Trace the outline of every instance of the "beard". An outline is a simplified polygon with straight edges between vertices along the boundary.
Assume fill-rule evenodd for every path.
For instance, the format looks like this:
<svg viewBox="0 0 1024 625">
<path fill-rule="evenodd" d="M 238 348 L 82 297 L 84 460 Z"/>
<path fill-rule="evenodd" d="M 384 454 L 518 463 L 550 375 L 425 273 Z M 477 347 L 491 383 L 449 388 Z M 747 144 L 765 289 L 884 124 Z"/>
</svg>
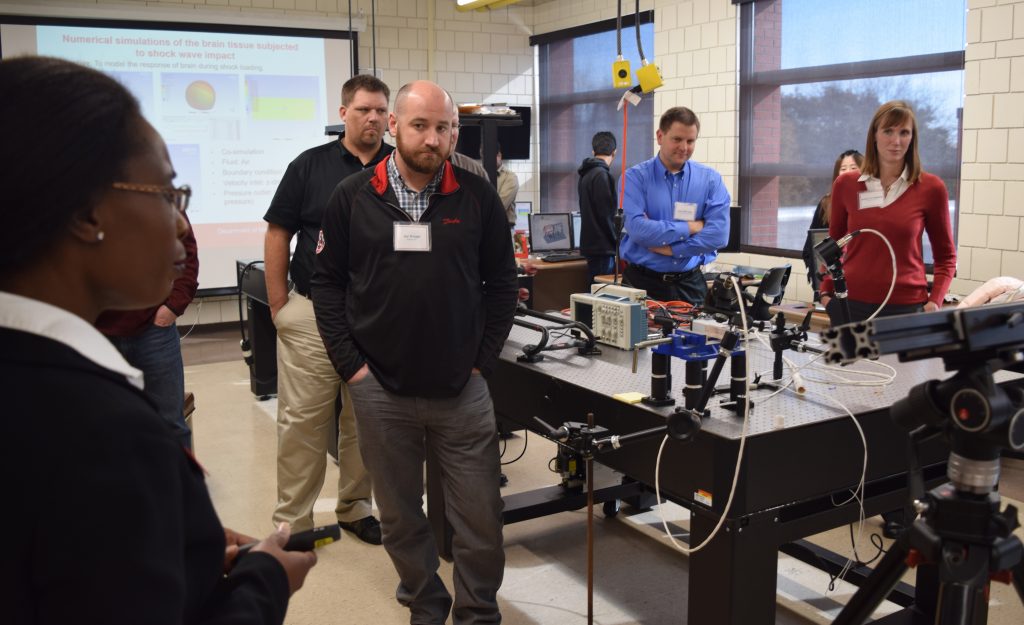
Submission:
<svg viewBox="0 0 1024 625">
<path fill-rule="evenodd" d="M 445 159 L 439 145 L 436 149 L 424 146 L 419 149 L 414 149 L 403 142 L 400 132 L 395 137 L 398 151 L 404 164 L 411 170 L 421 174 L 432 175 L 436 173 L 442 165 Z"/>
</svg>

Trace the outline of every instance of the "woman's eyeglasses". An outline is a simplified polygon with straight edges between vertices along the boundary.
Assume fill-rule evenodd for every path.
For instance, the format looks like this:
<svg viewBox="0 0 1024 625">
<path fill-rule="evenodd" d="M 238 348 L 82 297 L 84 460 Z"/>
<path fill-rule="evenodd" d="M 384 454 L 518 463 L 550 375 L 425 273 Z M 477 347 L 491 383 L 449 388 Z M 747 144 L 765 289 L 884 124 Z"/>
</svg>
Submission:
<svg viewBox="0 0 1024 625">
<path fill-rule="evenodd" d="M 162 195 L 177 211 L 183 213 L 187 210 L 192 192 L 190 187 L 187 184 L 179 187 L 117 182 L 113 182 L 111 186 L 118 190 Z"/>
</svg>

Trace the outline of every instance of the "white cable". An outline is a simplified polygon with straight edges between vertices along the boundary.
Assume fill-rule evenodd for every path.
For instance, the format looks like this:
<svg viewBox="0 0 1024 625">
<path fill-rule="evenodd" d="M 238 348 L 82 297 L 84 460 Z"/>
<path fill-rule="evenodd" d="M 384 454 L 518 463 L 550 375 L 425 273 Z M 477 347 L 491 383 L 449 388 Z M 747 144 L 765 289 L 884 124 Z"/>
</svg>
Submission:
<svg viewBox="0 0 1024 625">
<path fill-rule="evenodd" d="M 782 359 L 791 372 L 791 377 L 785 384 L 781 384 L 778 390 L 759 400 L 762 402 L 772 398 L 780 393 L 788 386 L 793 385 L 793 389 L 798 395 L 802 395 L 806 387 L 805 386 L 799 372 L 802 367 L 807 365 L 797 366 L 793 361 L 783 356 Z M 765 347 L 770 351 L 774 351 L 770 344 L 764 337 L 760 331 L 754 328 L 753 333 L 756 339 Z M 768 373 L 768 370 L 757 374 L 756 379 Z M 778 380 L 774 383 L 779 384 Z"/>
<path fill-rule="evenodd" d="M 877 366 L 887 369 L 888 373 L 875 372 L 836 366 L 817 362 L 825 353 L 812 355 L 807 362 L 795 366 L 794 363 L 784 358 L 786 362 L 790 367 L 794 375 L 798 374 L 805 368 L 815 365 L 812 369 L 829 372 L 834 378 L 830 380 L 825 380 L 804 375 L 804 380 L 828 384 L 859 386 L 885 386 L 892 383 L 896 376 L 896 370 L 888 364 L 870 360 L 862 361 L 869 365 Z M 844 371 L 848 373 L 879 378 L 881 382 L 854 380 L 838 375 L 837 371 Z M 770 349 L 770 345 L 759 332 L 755 331 L 755 337 L 766 347 Z M 759 376 L 767 372 L 759 372 Z"/>
<path fill-rule="evenodd" d="M 197 305 L 195 320 L 186 333 L 182 336 L 180 340 L 183 340 L 187 338 L 195 328 L 197 326 L 201 311 L 204 299 L 200 298 Z"/>
<path fill-rule="evenodd" d="M 868 232 L 879 236 L 888 248 L 892 262 L 892 278 L 888 292 L 883 301 L 878 307 L 865 321 L 869 321 L 875 318 L 885 307 L 894 289 L 897 277 L 897 267 L 896 256 L 892 247 L 889 241 L 882 233 L 877 230 L 868 228 L 860 229 L 861 233 Z"/>
<path fill-rule="evenodd" d="M 702 549 L 712 541 L 722 526 L 731 508 L 737 486 L 745 445 L 749 422 L 751 381 L 750 372 L 750 358 L 746 357 L 746 386 L 744 396 L 744 417 L 740 441 L 732 483 L 727 501 L 717 523 L 705 540 L 699 546 L 688 548 L 680 545 L 669 530 L 667 521 L 664 515 L 664 509 L 659 506 L 659 513 L 665 533 L 674 548 L 685 554 L 692 554 Z M 660 467 L 662 454 L 669 437 L 665 436 L 659 448 L 656 460 L 655 473 L 655 487 L 656 501 L 661 502 L 660 489 Z M 740 311 L 743 330 L 743 341 L 747 342 L 748 325 L 744 307 L 740 305 Z M 739 303 L 744 300 L 736 276 L 730 276 Z"/>
<path fill-rule="evenodd" d="M 793 371 L 791 378 L 795 392 L 802 395 L 807 391 L 806 386 L 802 377 L 798 371 Z M 784 359 L 792 370 L 794 368 L 792 363 L 786 359 Z"/>
<path fill-rule="evenodd" d="M 807 362 L 798 365 L 788 358 L 783 357 L 784 362 L 791 372 L 788 380 L 784 383 L 776 382 L 782 386 L 776 391 L 760 399 L 762 403 L 778 394 L 787 387 L 793 385 L 792 391 L 801 396 L 806 389 L 805 382 L 812 382 L 836 386 L 873 387 L 887 386 L 894 381 L 896 374 L 895 369 L 886 363 L 874 361 L 863 361 L 870 365 L 874 365 L 887 369 L 887 373 L 844 368 L 817 362 L 825 354 L 815 354 L 809 358 Z M 838 374 L 840 370 L 853 374 L 877 378 L 877 380 L 857 380 L 848 378 Z M 761 332 L 755 329 L 752 334 L 767 350 L 772 348 Z M 831 377 L 825 378 L 800 373 L 807 367 L 810 371 L 823 371 Z M 766 370 L 757 373 L 754 379 L 758 379 L 774 370 Z"/>
<path fill-rule="evenodd" d="M 854 424 L 860 436 L 864 452 L 862 470 L 860 479 L 850 498 L 837 504 L 833 502 L 836 507 L 842 506 L 856 499 L 859 508 L 856 533 L 854 537 L 851 557 L 846 562 L 835 579 L 844 580 L 845 576 L 856 563 L 857 549 L 861 542 L 865 525 L 864 494 L 868 456 L 866 437 L 862 428 L 851 411 L 843 404 L 829 394 L 811 390 L 806 392 L 824 397 L 842 409 Z"/>
<path fill-rule="evenodd" d="M 659 505 L 659 515 L 666 535 L 674 548 L 685 554 L 692 554 L 702 549 L 712 541 L 724 523 L 732 504 L 737 486 L 748 431 L 750 411 L 751 376 L 749 350 L 745 368 L 747 379 L 744 400 L 744 417 L 735 469 L 728 499 L 717 523 L 705 540 L 695 547 L 687 548 L 678 543 L 669 528 L 663 510 Z M 828 394 L 808 389 L 806 392 L 822 396 L 842 408 L 854 424 L 860 436 L 864 453 L 860 479 L 850 498 L 835 505 L 840 507 L 856 499 L 859 508 L 856 534 L 853 543 L 853 552 L 836 578 L 842 580 L 856 562 L 856 552 L 862 538 L 865 524 L 864 495 L 868 457 L 866 437 L 861 426 L 852 413 L 846 406 Z M 660 487 L 660 467 L 663 452 L 669 437 L 665 435 L 659 448 L 656 460 L 654 481 L 656 500 L 661 502 Z M 794 373 L 814 362 L 825 354 L 818 354 L 802 365 L 796 366 L 788 359 L 783 359 Z M 743 329 L 743 341 L 747 341 L 748 326 L 745 311 L 741 305 L 740 310 Z M 793 382 L 792 377 L 772 394 L 761 400 L 761 403 L 782 392 Z M 739 302 L 743 300 L 736 278 L 732 277 L 732 282 Z M 756 331 L 754 336 L 760 341 L 765 341 Z"/>
<path fill-rule="evenodd" d="M 844 580 L 850 569 L 856 564 L 858 549 L 863 537 L 866 518 L 864 508 L 864 495 L 868 457 L 866 437 L 861 426 L 849 409 L 838 400 L 828 394 L 804 388 L 805 393 L 812 393 L 826 398 L 841 408 L 851 419 L 859 434 L 864 452 L 861 476 L 851 496 L 847 499 L 838 503 L 832 502 L 837 507 L 856 501 L 858 505 L 857 530 L 854 537 L 851 554 L 835 579 Z M 799 386 L 800 370 L 816 362 L 823 355 L 819 354 L 811 358 L 805 363 L 798 366 L 788 358 L 783 357 L 784 362 L 792 373 L 790 379 L 781 385 L 778 390 L 759 400 L 762 407 L 766 401 L 781 393 L 792 385 Z M 853 373 L 885 378 L 881 381 L 852 381 L 840 383 L 856 386 L 871 385 L 875 386 L 889 384 L 895 376 L 895 369 L 884 363 L 869 361 L 881 366 L 892 372 L 891 376 L 877 372 L 854 370 L 849 371 Z M 767 347 L 771 346 L 756 329 L 754 335 L 756 339 Z M 816 368 L 829 369 L 834 367 L 818 364 Z M 789 389 L 799 395 L 803 393 L 796 389 Z M 819 381 L 808 376 L 808 380 Z"/>
<path fill-rule="evenodd" d="M 819 364 L 812 368 L 813 371 L 820 371 L 830 375 L 827 379 L 805 376 L 807 380 L 826 384 L 868 387 L 887 386 L 893 382 L 897 374 L 894 368 L 885 363 L 867 360 L 862 362 L 889 370 L 885 373 L 846 368 L 841 368 L 833 365 Z M 839 375 L 839 370 L 846 373 L 878 378 L 878 380 L 855 380 Z M 807 363 L 800 368 L 804 368 L 811 363 Z"/>
</svg>

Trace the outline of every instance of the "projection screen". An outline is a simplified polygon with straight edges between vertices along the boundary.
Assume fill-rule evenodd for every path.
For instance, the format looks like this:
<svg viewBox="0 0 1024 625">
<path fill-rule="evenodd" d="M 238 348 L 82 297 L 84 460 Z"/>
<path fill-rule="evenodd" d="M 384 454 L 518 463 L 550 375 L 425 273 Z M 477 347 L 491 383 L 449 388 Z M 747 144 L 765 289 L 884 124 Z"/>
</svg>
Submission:
<svg viewBox="0 0 1024 625">
<path fill-rule="evenodd" d="M 164 136 L 177 174 L 176 184 L 189 184 L 194 191 L 189 213 L 197 239 L 200 262 L 199 286 L 204 295 L 233 290 L 236 285 L 235 260 L 261 258 L 266 225 L 262 218 L 288 163 L 304 149 L 326 142 L 325 126 L 339 124 L 340 87 L 351 75 L 350 33 L 341 31 L 155 22 L 122 22 L 107 20 L 68 20 L 0 15 L 0 53 L 4 58 L 22 54 L 38 54 L 65 58 L 105 71 L 130 89 L 140 101 L 144 115 Z"/>
</svg>

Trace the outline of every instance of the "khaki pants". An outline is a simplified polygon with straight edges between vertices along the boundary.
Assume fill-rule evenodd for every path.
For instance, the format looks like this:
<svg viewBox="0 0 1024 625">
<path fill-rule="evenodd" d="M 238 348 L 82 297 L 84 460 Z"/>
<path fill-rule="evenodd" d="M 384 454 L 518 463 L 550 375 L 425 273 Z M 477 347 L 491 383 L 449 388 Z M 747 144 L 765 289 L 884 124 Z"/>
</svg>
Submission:
<svg viewBox="0 0 1024 625">
<path fill-rule="evenodd" d="M 359 452 L 354 413 L 347 387 L 340 379 L 329 359 L 316 325 L 312 301 L 292 291 L 287 304 L 276 314 L 278 379 L 278 444 L 277 461 L 278 499 L 273 518 L 275 524 L 284 521 L 290 522 L 293 533 L 313 528 L 313 506 L 322 488 L 325 476 L 328 445 L 338 444 L 339 478 L 336 514 L 339 521 L 352 522 L 371 515 L 371 482 Z M 340 390 L 342 397 L 338 441 L 331 440 L 332 421 L 335 417 L 335 402 Z"/>
</svg>

